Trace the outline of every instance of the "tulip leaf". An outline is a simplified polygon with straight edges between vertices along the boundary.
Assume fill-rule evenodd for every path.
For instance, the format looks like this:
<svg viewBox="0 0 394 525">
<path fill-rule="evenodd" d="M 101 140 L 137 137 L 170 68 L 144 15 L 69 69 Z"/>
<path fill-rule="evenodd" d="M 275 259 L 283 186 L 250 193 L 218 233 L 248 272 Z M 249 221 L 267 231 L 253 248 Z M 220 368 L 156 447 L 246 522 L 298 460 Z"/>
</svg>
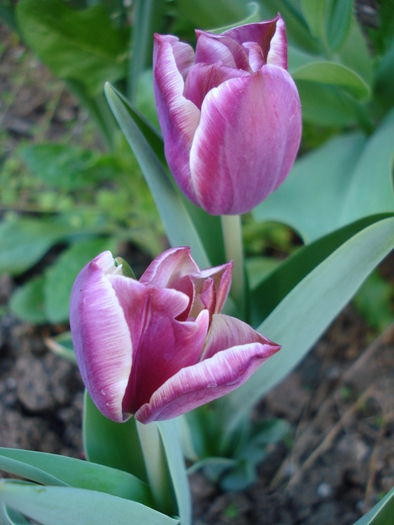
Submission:
<svg viewBox="0 0 394 525">
<path fill-rule="evenodd" d="M 105 81 L 116 81 L 125 76 L 126 54 L 128 39 L 127 32 L 115 28 L 107 11 L 102 5 L 97 5 L 87 9 L 77 10 L 72 9 L 59 0 L 21 0 L 16 7 L 17 20 L 23 37 L 31 48 L 46 65 L 61 79 L 77 81 L 84 86 L 90 96 L 98 95 L 103 89 Z"/>
<path fill-rule="evenodd" d="M 326 39 L 331 49 L 335 51 L 339 49 L 347 38 L 350 28 L 352 18 L 353 6 L 353 0 L 328 0 L 326 10 L 325 25 Z"/>
<path fill-rule="evenodd" d="M 272 357 L 241 387 L 227 396 L 223 401 L 223 416 L 225 423 L 225 432 L 235 428 L 239 421 L 266 392 L 280 382 L 297 364 L 321 335 L 338 313 L 351 298 L 368 275 L 394 247 L 394 217 L 392 216 L 368 226 L 343 244 L 299 282 L 260 326 L 258 330 L 272 340 L 282 345 L 282 349 Z"/>
<path fill-rule="evenodd" d="M 261 20 L 260 9 L 259 5 L 255 2 L 251 2 L 246 6 L 249 12 L 247 16 L 242 20 L 236 22 L 232 24 L 228 25 L 215 29 L 210 29 L 210 32 L 220 34 L 235 27 L 242 25 L 258 22 Z"/>
<path fill-rule="evenodd" d="M 5 505 L 0 503 L 0 523 L 3 525 L 30 525 L 30 522 L 20 513 L 11 508 L 9 508 Z"/>
<path fill-rule="evenodd" d="M 0 469 L 11 474 L 45 485 L 58 486 L 68 486 L 93 490 L 140 502 L 145 505 L 152 506 L 152 497 L 148 486 L 142 481 L 128 473 L 101 465 L 85 461 L 58 455 L 25 450 L 0 448 Z"/>
<path fill-rule="evenodd" d="M 326 0 L 302 0 L 300 2 L 303 15 L 309 27 L 311 34 L 315 37 L 319 38 L 323 35 L 325 7 Z"/>
<path fill-rule="evenodd" d="M 354 525 L 388 525 L 392 522 L 392 518 L 394 514 L 394 486 L 380 502 L 376 505 L 366 514 L 359 519 Z"/>
<path fill-rule="evenodd" d="M 191 525 L 192 516 L 191 497 L 188 479 L 181 445 L 179 441 L 179 432 L 177 424 L 173 419 L 166 421 L 160 421 L 156 423 L 161 437 L 166 456 L 174 490 L 177 502 L 180 519 L 182 525 Z"/>
<path fill-rule="evenodd" d="M 391 175 L 393 151 L 392 138 L 394 131 L 394 111 L 393 109 L 368 141 L 361 135 L 356 133 L 337 137 L 297 161 L 287 179 L 280 188 L 255 209 L 253 213 L 256 220 L 271 220 L 286 223 L 297 231 L 307 243 L 365 216 L 394 211 L 393 185 Z"/>
<path fill-rule="evenodd" d="M 85 452 L 89 461 L 128 472 L 133 475 L 146 482 L 147 477 L 140 444 L 134 418 L 129 419 L 126 423 L 116 423 L 103 416 L 93 403 L 87 391 L 85 391 L 83 418 L 83 435 Z"/>
<path fill-rule="evenodd" d="M 338 63 L 326 61 L 318 61 L 303 66 L 291 72 L 293 77 L 296 82 L 299 80 L 322 84 L 340 86 L 358 100 L 366 100 L 370 95 L 370 89 L 361 76 L 347 67 Z"/>
<path fill-rule="evenodd" d="M 46 322 L 46 317 L 44 309 L 44 285 L 45 281 L 44 277 L 41 275 L 33 278 L 23 285 L 18 288 L 13 294 L 10 301 L 10 308 L 14 315 L 23 320 L 31 323 L 38 324 Z"/>
<path fill-rule="evenodd" d="M 182 19 L 187 19 L 193 28 L 206 29 L 222 26 L 227 26 L 234 23 L 240 24 L 237 22 L 245 17 L 245 0 L 215 0 L 215 9 L 212 9 L 212 0 L 195 0 L 191 3 L 190 0 L 177 0 L 177 9 L 179 14 Z"/>
<path fill-rule="evenodd" d="M 164 225 L 171 246 L 190 246 L 193 257 L 201 268 L 206 268 L 210 266 L 210 262 L 201 238 L 189 210 L 169 179 L 159 159 L 155 154 L 150 143 L 139 126 L 141 120 L 127 101 L 107 83 L 105 91 L 108 101 L 115 116 L 125 136 L 137 159 L 155 201 Z M 210 220 L 207 215 L 206 221 Z"/>
<path fill-rule="evenodd" d="M 119 525 L 130 525 L 130 523 L 148 523 L 152 525 L 174 525 L 180 522 L 139 503 L 100 492 L 90 490 L 67 487 L 40 486 L 13 482 L 3 481 L 0 485 L 0 502 L 22 513 L 29 518 L 39 522 L 43 525 L 75 525 L 90 525 L 94 523 L 115 523 Z"/>
</svg>

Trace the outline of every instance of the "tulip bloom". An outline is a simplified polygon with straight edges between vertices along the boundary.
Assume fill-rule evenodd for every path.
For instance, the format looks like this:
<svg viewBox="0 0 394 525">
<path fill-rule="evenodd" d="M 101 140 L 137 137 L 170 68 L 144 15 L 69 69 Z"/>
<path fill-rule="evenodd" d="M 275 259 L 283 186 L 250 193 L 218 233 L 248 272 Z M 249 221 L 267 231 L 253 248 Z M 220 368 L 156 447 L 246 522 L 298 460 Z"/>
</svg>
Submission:
<svg viewBox="0 0 394 525">
<path fill-rule="evenodd" d="M 196 30 L 197 41 L 196 52 L 188 45 L 169 35 L 155 35 L 153 64 L 155 97 L 158 116 L 164 140 L 166 158 L 170 169 L 181 190 L 193 203 L 213 215 L 238 214 L 248 212 L 261 202 L 283 182 L 292 167 L 299 148 L 302 126 L 300 101 L 296 86 L 287 70 L 287 45 L 285 23 L 279 15 L 273 20 L 236 27 L 219 35 Z"/>
<path fill-rule="evenodd" d="M 132 414 L 142 423 L 172 418 L 226 394 L 244 383 L 260 365 L 281 348 L 239 320 L 220 313 L 227 297 L 231 283 L 232 263 L 201 271 L 191 257 L 189 248 L 182 247 L 168 250 L 155 259 L 138 281 L 123 275 L 121 266 L 116 266 L 110 251 L 100 254 L 81 271 L 73 286 L 70 307 L 70 324 L 76 356 L 83 380 L 90 395 L 99 410 L 107 417 L 117 422 L 126 421 Z"/>
</svg>

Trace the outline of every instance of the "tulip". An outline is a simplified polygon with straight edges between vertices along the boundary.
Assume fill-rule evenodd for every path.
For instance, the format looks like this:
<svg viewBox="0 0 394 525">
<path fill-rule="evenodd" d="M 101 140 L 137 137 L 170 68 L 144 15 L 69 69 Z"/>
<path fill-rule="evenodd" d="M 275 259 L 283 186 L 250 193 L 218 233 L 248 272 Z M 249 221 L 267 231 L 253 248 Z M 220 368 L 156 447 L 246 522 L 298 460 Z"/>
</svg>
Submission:
<svg viewBox="0 0 394 525">
<path fill-rule="evenodd" d="M 196 30 L 197 41 L 196 52 L 188 45 L 169 35 L 155 35 L 153 64 L 155 97 L 159 121 L 163 136 L 167 163 L 180 189 L 196 205 L 213 215 L 238 214 L 248 212 L 261 202 L 283 182 L 294 163 L 300 143 L 302 126 L 300 101 L 296 86 L 287 70 L 287 45 L 285 23 L 280 15 L 269 21 L 244 25 L 229 30 L 219 35 Z"/>
<path fill-rule="evenodd" d="M 105 416 L 116 422 L 123 422 L 132 415 L 142 423 L 172 418 L 226 394 L 244 383 L 260 365 L 280 348 L 242 321 L 220 313 L 227 297 L 231 283 L 232 263 L 200 271 L 190 254 L 189 247 L 168 249 L 153 261 L 138 281 L 122 274 L 122 266 L 116 264 L 110 252 L 100 254 L 82 269 L 73 286 L 70 307 L 70 323 L 76 357 L 84 383 L 94 403 Z"/>
</svg>

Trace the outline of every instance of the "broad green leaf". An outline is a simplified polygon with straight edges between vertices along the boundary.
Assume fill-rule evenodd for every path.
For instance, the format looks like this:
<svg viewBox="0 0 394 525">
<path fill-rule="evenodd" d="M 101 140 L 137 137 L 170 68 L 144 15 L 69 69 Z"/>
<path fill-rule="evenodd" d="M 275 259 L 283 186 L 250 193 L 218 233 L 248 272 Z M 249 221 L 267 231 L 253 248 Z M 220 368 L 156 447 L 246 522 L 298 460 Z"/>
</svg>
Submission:
<svg viewBox="0 0 394 525">
<path fill-rule="evenodd" d="M 207 30 L 214 28 L 230 25 L 243 19 L 250 14 L 246 12 L 244 0 L 215 0 L 215 9 L 213 9 L 211 0 L 195 0 L 191 3 L 190 0 L 177 0 L 177 9 L 180 17 L 188 20 L 192 27 Z"/>
<path fill-rule="evenodd" d="M 6 505 L 0 503 L 0 523 L 3 525 L 29 525 L 30 522 L 20 513 L 11 508 L 6 507 Z"/>
<path fill-rule="evenodd" d="M 362 286 L 354 298 L 353 303 L 356 309 L 364 318 L 368 326 L 379 332 L 383 332 L 390 324 L 394 323 L 394 315 L 392 306 L 394 297 L 394 286 L 384 279 L 375 270 L 368 278 Z"/>
<path fill-rule="evenodd" d="M 183 455 L 179 437 L 177 423 L 173 420 L 167 421 L 159 421 L 157 424 L 161 437 L 166 455 L 169 471 L 171 476 L 178 508 L 180 519 L 182 525 L 191 525 L 192 516 L 191 497 L 189 484 Z"/>
<path fill-rule="evenodd" d="M 328 44 L 333 51 L 338 50 L 342 45 L 346 39 L 350 28 L 352 18 L 353 6 L 354 0 L 328 0 L 327 3 L 326 10 L 325 25 L 326 39 Z"/>
<path fill-rule="evenodd" d="M 66 487 L 49 487 L 20 484 L 3 481 L 0 485 L 0 501 L 30 518 L 39 522 L 43 525 L 91 525 L 97 523 L 123 525 L 130 525 L 130 523 L 146 523 L 150 525 L 174 525 L 180 522 L 139 503 L 96 491 Z"/>
<path fill-rule="evenodd" d="M 358 123 L 358 118 L 359 108 L 357 102 L 350 97 L 338 86 L 317 83 L 307 81 L 299 80 L 296 82 L 301 101 L 303 121 L 320 126 L 339 127 L 352 126 Z"/>
<path fill-rule="evenodd" d="M 43 219 L 10 217 L 12 218 L 3 221 L 0 225 L 0 274 L 5 273 L 9 273 L 12 275 L 18 275 L 24 272 L 40 260 L 52 245 L 62 240 L 75 229 L 67 225 Z"/>
<path fill-rule="evenodd" d="M 301 248 L 295 253 L 289 257 L 266 277 L 256 288 L 252 290 L 250 298 L 250 317 L 252 325 L 257 327 L 279 304 L 294 287 L 300 282 L 313 270 L 343 244 L 359 232 L 374 223 L 391 215 L 381 214 L 367 217 L 320 238 L 312 243 Z"/>
<path fill-rule="evenodd" d="M 43 276 L 37 276 L 18 288 L 11 297 L 10 304 L 11 311 L 19 318 L 27 322 L 36 324 L 45 323 L 47 319 L 44 306 L 44 285 L 45 281 Z"/>
<path fill-rule="evenodd" d="M 305 355 L 335 317 L 351 298 L 368 275 L 394 247 L 394 216 L 379 221 L 367 227 L 346 242 L 305 277 L 283 300 L 257 330 L 272 340 L 282 345 L 282 349 L 265 363 L 245 384 L 222 400 L 224 422 L 226 430 L 233 429 L 246 412 L 270 389 L 283 380 Z"/>
<path fill-rule="evenodd" d="M 358 74 L 347 67 L 335 62 L 323 61 L 308 64 L 297 69 L 291 72 L 293 77 L 296 82 L 299 80 L 328 85 L 340 86 L 342 88 L 358 100 L 364 100 L 369 97 L 370 91 L 368 86 Z"/>
<path fill-rule="evenodd" d="M 256 2 L 252 2 L 246 5 L 246 10 L 248 13 L 245 18 L 241 20 L 226 26 L 221 27 L 217 29 L 210 29 L 211 32 L 219 34 L 223 32 L 238 26 L 258 22 L 261 20 L 260 14 L 260 10 L 259 6 Z"/>
<path fill-rule="evenodd" d="M 83 419 L 83 435 L 85 452 L 89 461 L 127 472 L 146 482 L 147 477 L 143 461 L 143 457 L 134 418 L 129 419 L 126 423 L 116 423 L 103 416 L 93 403 L 87 392 L 85 391 Z"/>
<path fill-rule="evenodd" d="M 310 242 L 328 233 L 365 216 L 394 211 L 394 200 L 391 174 L 393 154 L 394 109 L 382 124 L 368 140 L 356 133 L 337 137 L 306 155 L 296 162 L 290 174 L 281 187 L 254 210 L 253 214 L 256 220 L 272 220 L 286 223 L 296 230 L 303 238 L 305 242 Z"/>
<path fill-rule="evenodd" d="M 44 63 L 60 78 L 77 81 L 83 85 L 91 96 L 99 94 L 102 90 L 106 81 L 114 82 L 125 76 L 125 59 L 127 51 L 128 33 L 116 29 L 113 24 L 106 9 L 101 5 L 97 5 L 88 9 L 74 10 L 67 6 L 59 0 L 21 0 L 17 6 L 17 20 L 23 36 L 27 43 Z"/>
<path fill-rule="evenodd" d="M 391 45 L 377 66 L 374 86 L 375 98 L 380 106 L 387 111 L 394 105 L 394 98 L 392 94 L 392 87 L 394 84 L 394 39 L 392 39 L 392 43 Z"/>
<path fill-rule="evenodd" d="M 253 290 L 274 270 L 277 268 L 280 263 L 280 261 L 271 257 L 254 257 L 246 260 L 246 267 L 250 289 Z"/>
<path fill-rule="evenodd" d="M 357 521 L 354 525 L 390 525 L 394 514 L 394 486 L 379 503 L 365 515 Z"/>
<path fill-rule="evenodd" d="M 58 455 L 25 450 L 0 448 L 0 469 L 7 472 L 44 485 L 59 486 L 70 486 L 76 488 L 88 489 L 114 495 L 123 498 L 138 501 L 145 505 L 152 506 L 152 500 L 149 488 L 146 484 L 131 474 L 101 465 L 81 460 Z"/>
<path fill-rule="evenodd" d="M 315 37 L 319 38 L 323 35 L 324 25 L 324 20 L 325 8 L 326 0 L 302 0 L 300 2 L 303 15 L 309 27 L 311 34 Z"/>
<path fill-rule="evenodd" d="M 182 200 L 172 185 L 162 165 L 136 123 L 130 107 L 125 100 L 120 97 L 112 87 L 106 84 L 106 94 L 111 108 L 122 130 L 140 165 L 142 171 L 149 186 L 163 222 L 167 235 L 172 246 L 182 245 L 191 247 L 193 257 L 201 268 L 206 268 L 210 266 L 208 257 L 197 230 Z"/>
<path fill-rule="evenodd" d="M 45 314 L 47 319 L 53 323 L 58 323 L 67 321 L 69 317 L 69 309 L 70 297 L 72 286 L 78 274 L 84 266 L 100 253 L 106 250 L 111 251 L 115 257 L 115 254 L 117 242 L 113 239 L 105 238 L 95 238 L 84 242 L 80 242 L 73 245 L 63 252 L 53 265 L 45 272 L 44 295 Z"/>
</svg>

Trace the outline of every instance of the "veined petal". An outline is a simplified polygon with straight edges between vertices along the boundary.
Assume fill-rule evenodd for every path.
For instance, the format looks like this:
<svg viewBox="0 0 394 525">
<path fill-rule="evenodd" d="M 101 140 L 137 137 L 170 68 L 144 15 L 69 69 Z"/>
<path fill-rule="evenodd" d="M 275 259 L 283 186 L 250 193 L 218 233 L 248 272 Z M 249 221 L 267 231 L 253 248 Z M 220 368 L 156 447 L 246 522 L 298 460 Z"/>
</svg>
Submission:
<svg viewBox="0 0 394 525">
<path fill-rule="evenodd" d="M 221 314 L 214 314 L 210 329 L 201 359 L 204 360 L 212 358 L 217 353 L 229 348 L 236 346 L 254 343 L 260 343 L 264 348 L 266 359 L 282 348 L 255 330 L 251 326 L 236 318 Z"/>
<path fill-rule="evenodd" d="M 192 258 L 191 255 L 190 247 L 175 247 L 167 250 L 153 260 L 139 280 L 140 283 L 163 287 L 170 287 L 173 282 L 181 279 L 187 275 L 199 272 L 199 268 Z"/>
<path fill-rule="evenodd" d="M 266 59 L 263 54 L 262 48 L 258 44 L 254 42 L 247 42 L 242 45 L 247 50 L 250 66 L 253 72 L 255 72 L 262 68 L 262 66 L 266 64 Z"/>
<path fill-rule="evenodd" d="M 219 64 L 230 68 L 241 69 L 247 72 L 251 73 L 246 52 L 239 43 L 232 39 L 226 36 L 213 34 L 199 30 L 196 30 L 197 41 L 195 59 L 195 64 L 201 63 L 210 64 Z"/>
<path fill-rule="evenodd" d="M 288 67 L 287 54 L 287 41 L 285 24 L 282 18 L 279 16 L 276 26 L 275 34 L 273 36 L 270 43 L 270 49 L 268 53 L 267 60 L 267 64 L 275 65 L 281 67 L 287 71 Z"/>
<path fill-rule="evenodd" d="M 143 404 L 148 401 L 152 394 L 156 390 L 170 377 L 179 371 L 183 367 L 199 362 L 208 330 L 209 316 L 207 311 L 202 312 L 196 320 L 191 322 L 180 322 L 176 319 L 187 307 L 189 303 L 188 296 L 177 290 L 146 285 L 132 279 L 115 276 L 110 276 L 112 286 L 116 293 L 123 310 L 133 342 L 133 365 L 123 402 L 123 413 L 132 414 Z"/>
<path fill-rule="evenodd" d="M 195 365 L 184 368 L 172 377 L 154 393 L 148 403 L 144 404 L 135 414 L 135 418 L 144 424 L 152 421 L 169 419 L 178 416 L 226 394 L 243 384 L 253 373 L 269 356 L 264 344 L 252 343 L 246 345 L 236 346 L 215 354 L 212 358 L 202 361 Z"/>
<path fill-rule="evenodd" d="M 215 287 L 216 295 L 216 302 L 213 314 L 214 313 L 220 313 L 223 307 L 230 291 L 232 278 L 232 274 L 233 262 L 231 261 L 222 265 L 201 271 L 201 277 L 205 279 L 209 277 L 213 279 Z"/>
<path fill-rule="evenodd" d="M 122 422 L 122 400 L 127 386 L 132 365 L 132 342 L 129 330 L 122 308 L 110 283 L 102 268 L 114 266 L 113 258 L 108 251 L 91 262 L 81 271 L 74 284 L 72 291 L 70 305 L 70 323 L 76 357 L 84 383 L 92 399 L 100 411 L 108 418 L 118 422 Z"/>
<path fill-rule="evenodd" d="M 191 100 L 200 110 L 204 98 L 211 89 L 218 86 L 227 80 L 234 77 L 248 76 L 250 73 L 240 69 L 236 69 L 218 64 L 210 64 L 198 63 L 191 68 L 187 77 L 183 95 L 189 100 Z"/>
<path fill-rule="evenodd" d="M 171 171 L 180 188 L 192 202 L 197 203 L 190 177 L 189 154 L 195 130 L 198 125 L 200 117 L 200 110 L 190 101 L 183 96 L 184 80 L 178 68 L 174 52 L 174 41 L 156 34 L 154 42 L 154 91 L 158 117 L 164 140 L 166 158 Z"/>
<path fill-rule="evenodd" d="M 302 125 L 300 99 L 294 82 L 289 74 L 278 66 L 266 65 L 259 71 L 245 78 L 234 78 L 211 90 L 205 98 L 202 106 L 200 123 L 196 131 L 190 154 L 190 166 L 194 189 L 201 207 L 211 215 L 240 214 L 249 211 L 262 201 L 284 181 L 295 160 L 300 142 Z"/>
<path fill-rule="evenodd" d="M 277 22 L 281 16 L 279 15 L 272 20 L 256 23 L 248 24 L 233 28 L 223 33 L 222 36 L 227 36 L 239 43 L 241 45 L 247 42 L 256 42 L 261 48 L 265 58 L 268 54 L 271 40 L 275 32 Z"/>
</svg>

